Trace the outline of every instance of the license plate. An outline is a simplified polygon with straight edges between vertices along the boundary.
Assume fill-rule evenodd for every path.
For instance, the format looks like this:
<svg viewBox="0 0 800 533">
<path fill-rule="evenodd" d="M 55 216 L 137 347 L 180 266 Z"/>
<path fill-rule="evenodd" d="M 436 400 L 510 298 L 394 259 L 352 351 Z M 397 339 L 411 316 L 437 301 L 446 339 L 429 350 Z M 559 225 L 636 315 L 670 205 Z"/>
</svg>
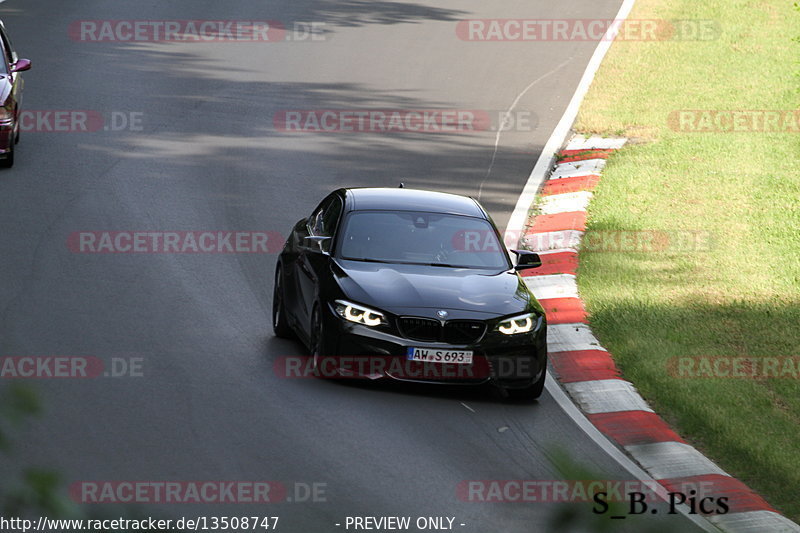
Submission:
<svg viewBox="0 0 800 533">
<path fill-rule="evenodd" d="M 413 361 L 459 364 L 472 364 L 473 351 L 469 350 L 451 350 L 441 349 L 415 348 L 409 347 L 407 350 L 407 359 Z"/>
</svg>

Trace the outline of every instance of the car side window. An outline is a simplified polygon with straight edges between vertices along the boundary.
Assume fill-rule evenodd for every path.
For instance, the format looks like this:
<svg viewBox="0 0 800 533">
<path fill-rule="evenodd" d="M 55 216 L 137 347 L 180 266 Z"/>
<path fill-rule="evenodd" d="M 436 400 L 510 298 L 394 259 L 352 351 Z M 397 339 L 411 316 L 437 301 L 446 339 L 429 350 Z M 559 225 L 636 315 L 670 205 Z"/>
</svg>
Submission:
<svg viewBox="0 0 800 533">
<path fill-rule="evenodd" d="M 332 237 L 342 210 L 342 204 L 341 200 L 337 195 L 333 195 L 323 201 L 309 219 L 309 231 L 310 235 L 317 236 Z"/>
</svg>

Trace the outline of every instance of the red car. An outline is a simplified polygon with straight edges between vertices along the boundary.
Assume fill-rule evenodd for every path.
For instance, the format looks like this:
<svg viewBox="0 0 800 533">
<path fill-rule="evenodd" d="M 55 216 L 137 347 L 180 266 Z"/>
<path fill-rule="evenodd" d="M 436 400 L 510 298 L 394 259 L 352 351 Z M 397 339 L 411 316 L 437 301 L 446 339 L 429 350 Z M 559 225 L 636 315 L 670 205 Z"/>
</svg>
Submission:
<svg viewBox="0 0 800 533">
<path fill-rule="evenodd" d="M 0 48 L 2 48 L 2 59 L 0 59 L 0 101 L 2 105 L 0 109 L 0 158 L 0 166 L 8 168 L 14 165 L 14 145 L 19 141 L 20 133 L 19 119 L 21 106 L 23 80 L 20 72 L 29 70 L 31 66 L 31 61 L 27 59 L 19 59 L 7 34 L 2 21 L 0 21 Z"/>
</svg>

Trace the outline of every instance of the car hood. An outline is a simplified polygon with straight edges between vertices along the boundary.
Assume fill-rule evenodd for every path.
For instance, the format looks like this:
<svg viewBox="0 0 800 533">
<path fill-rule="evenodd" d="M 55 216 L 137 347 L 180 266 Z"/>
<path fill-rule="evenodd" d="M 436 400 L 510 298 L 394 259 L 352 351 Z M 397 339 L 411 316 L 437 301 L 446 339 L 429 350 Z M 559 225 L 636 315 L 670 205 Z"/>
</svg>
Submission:
<svg viewBox="0 0 800 533">
<path fill-rule="evenodd" d="M 429 309 L 431 316 L 437 310 L 460 311 L 489 316 L 502 316 L 542 309 L 515 271 L 493 271 L 462 268 L 434 267 L 419 265 L 386 264 L 344 260 L 334 260 L 333 267 L 334 274 L 346 296 L 355 302 L 397 314 L 407 314 L 416 310 Z M 465 313 L 452 313 L 454 318 Z"/>
</svg>

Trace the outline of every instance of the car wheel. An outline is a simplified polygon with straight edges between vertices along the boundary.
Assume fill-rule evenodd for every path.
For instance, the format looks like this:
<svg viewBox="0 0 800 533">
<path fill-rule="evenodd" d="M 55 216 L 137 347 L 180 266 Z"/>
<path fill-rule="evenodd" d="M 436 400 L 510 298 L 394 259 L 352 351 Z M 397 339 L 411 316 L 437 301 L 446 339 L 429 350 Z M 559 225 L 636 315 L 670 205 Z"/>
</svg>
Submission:
<svg viewBox="0 0 800 533">
<path fill-rule="evenodd" d="M 275 336 L 282 338 L 290 338 L 294 337 L 293 331 L 289 325 L 285 309 L 285 303 L 283 284 L 282 268 L 279 266 L 276 271 L 274 287 L 272 313 L 272 323 Z"/>
<path fill-rule="evenodd" d="M 519 389 L 505 389 L 509 399 L 516 401 L 534 400 L 539 398 L 543 392 L 547 374 L 545 365 L 545 369 L 542 373 L 541 377 L 533 384 L 527 387 Z"/>
<path fill-rule="evenodd" d="M 19 124 L 18 120 L 16 126 L 16 131 L 14 140 L 14 144 L 18 144 L 20 139 L 20 135 L 21 129 L 19 125 Z"/>
</svg>

